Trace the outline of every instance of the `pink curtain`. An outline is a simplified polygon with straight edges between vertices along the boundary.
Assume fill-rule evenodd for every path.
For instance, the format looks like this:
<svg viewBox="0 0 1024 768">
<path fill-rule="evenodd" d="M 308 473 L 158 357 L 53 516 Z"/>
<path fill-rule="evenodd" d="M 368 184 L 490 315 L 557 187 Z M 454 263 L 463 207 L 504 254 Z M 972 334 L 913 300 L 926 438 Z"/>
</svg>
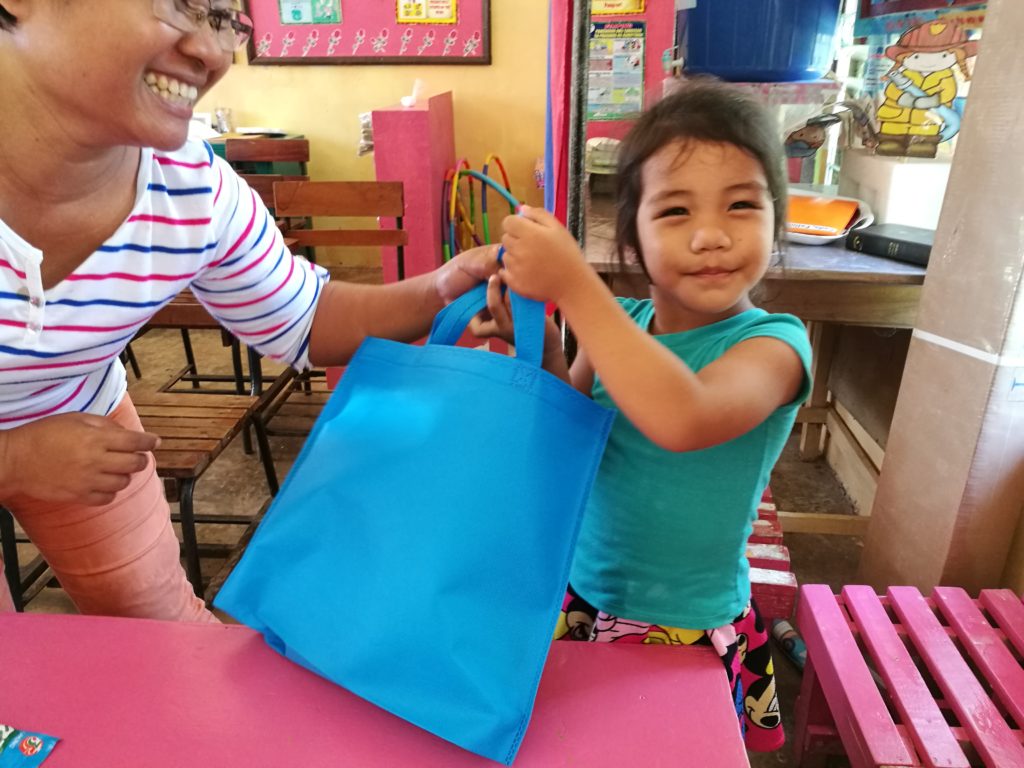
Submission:
<svg viewBox="0 0 1024 768">
<path fill-rule="evenodd" d="M 549 24 L 548 71 L 548 92 L 545 160 L 545 207 L 554 213 L 561 222 L 566 223 L 567 215 L 569 123 L 570 107 L 572 32 L 573 24 L 573 3 L 569 0 L 551 0 Z"/>
</svg>

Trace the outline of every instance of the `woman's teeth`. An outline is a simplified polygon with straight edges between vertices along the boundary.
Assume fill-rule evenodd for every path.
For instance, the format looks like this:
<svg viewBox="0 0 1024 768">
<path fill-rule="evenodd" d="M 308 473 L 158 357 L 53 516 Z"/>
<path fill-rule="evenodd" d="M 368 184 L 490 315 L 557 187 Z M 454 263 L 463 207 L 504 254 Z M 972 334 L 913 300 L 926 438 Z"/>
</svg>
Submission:
<svg viewBox="0 0 1024 768">
<path fill-rule="evenodd" d="M 169 102 L 191 106 L 195 103 L 198 97 L 198 90 L 196 86 L 183 83 L 165 75 L 148 72 L 145 77 L 145 81 L 148 87 L 156 94 Z"/>
</svg>

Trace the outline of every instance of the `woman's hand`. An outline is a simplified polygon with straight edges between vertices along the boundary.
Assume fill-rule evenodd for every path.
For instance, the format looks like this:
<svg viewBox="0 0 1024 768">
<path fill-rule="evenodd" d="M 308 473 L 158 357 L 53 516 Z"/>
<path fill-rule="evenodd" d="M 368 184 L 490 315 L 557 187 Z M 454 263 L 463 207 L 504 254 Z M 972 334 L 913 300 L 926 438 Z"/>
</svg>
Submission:
<svg viewBox="0 0 1024 768">
<path fill-rule="evenodd" d="M 506 217 L 503 222 L 504 233 L 502 242 L 506 250 L 500 275 L 510 289 L 528 298 L 560 304 L 567 291 L 579 283 L 579 273 L 589 270 L 578 243 L 553 215 L 541 208 L 522 206 L 519 215 Z"/>
<path fill-rule="evenodd" d="M 23 495 L 43 501 L 82 503 L 88 505 L 103 505 L 111 502 L 117 492 L 128 486 L 132 474 L 145 468 L 147 461 L 146 453 L 155 449 L 160 441 L 158 436 L 125 428 L 106 418 L 89 414 L 69 413 L 49 417 L 0 433 L 0 501 Z"/>
<path fill-rule="evenodd" d="M 434 282 L 436 293 L 444 304 L 448 304 L 479 283 L 487 279 L 498 270 L 497 254 L 498 245 L 487 245 L 470 249 L 458 254 L 448 262 L 434 272 Z"/>
</svg>

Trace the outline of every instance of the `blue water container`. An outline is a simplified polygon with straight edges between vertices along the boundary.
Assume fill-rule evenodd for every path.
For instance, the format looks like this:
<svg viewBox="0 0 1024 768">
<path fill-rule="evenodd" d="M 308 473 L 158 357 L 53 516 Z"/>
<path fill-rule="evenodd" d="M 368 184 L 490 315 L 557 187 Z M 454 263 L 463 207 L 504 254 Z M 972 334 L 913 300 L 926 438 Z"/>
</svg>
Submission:
<svg viewBox="0 0 1024 768">
<path fill-rule="evenodd" d="M 680 50 L 685 51 L 684 70 L 690 73 L 710 74 L 729 81 L 746 82 L 804 81 L 818 79 L 830 70 L 833 60 L 841 0 L 698 0 L 695 8 L 677 13 L 677 22 Z"/>
</svg>

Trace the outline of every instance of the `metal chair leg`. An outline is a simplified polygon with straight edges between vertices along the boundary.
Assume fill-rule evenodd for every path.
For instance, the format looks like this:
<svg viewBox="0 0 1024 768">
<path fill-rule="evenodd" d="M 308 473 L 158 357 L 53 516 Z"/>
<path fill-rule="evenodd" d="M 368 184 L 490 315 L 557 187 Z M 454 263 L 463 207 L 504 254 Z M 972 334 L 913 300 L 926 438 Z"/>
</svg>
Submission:
<svg viewBox="0 0 1024 768">
<path fill-rule="evenodd" d="M 128 344 L 120 355 L 122 362 L 129 365 L 136 379 L 141 379 L 142 377 L 141 370 L 138 361 L 130 344 Z"/>
<path fill-rule="evenodd" d="M 185 559 L 186 574 L 197 596 L 203 597 L 203 590 L 198 545 L 193 506 L 193 497 L 195 482 L 195 478 L 189 478 L 179 481 L 179 510 Z"/>
<path fill-rule="evenodd" d="M 16 611 L 21 613 L 24 609 L 17 549 L 17 544 L 13 518 L 10 512 L 5 507 L 0 507 L 0 545 L 2 549 L 4 564 L 4 573 L 9 587 L 13 602 Z"/>
<path fill-rule="evenodd" d="M 269 442 L 265 425 L 259 414 L 254 414 L 252 421 L 259 449 L 259 455 L 264 468 L 271 496 L 275 496 L 279 490 L 279 486 L 275 468 L 269 445 Z"/>
<path fill-rule="evenodd" d="M 193 376 L 198 376 L 198 372 L 195 358 L 188 329 L 182 328 L 181 333 L 182 340 L 188 369 Z M 192 379 L 192 389 L 198 389 L 200 385 L 198 379 Z"/>
</svg>

